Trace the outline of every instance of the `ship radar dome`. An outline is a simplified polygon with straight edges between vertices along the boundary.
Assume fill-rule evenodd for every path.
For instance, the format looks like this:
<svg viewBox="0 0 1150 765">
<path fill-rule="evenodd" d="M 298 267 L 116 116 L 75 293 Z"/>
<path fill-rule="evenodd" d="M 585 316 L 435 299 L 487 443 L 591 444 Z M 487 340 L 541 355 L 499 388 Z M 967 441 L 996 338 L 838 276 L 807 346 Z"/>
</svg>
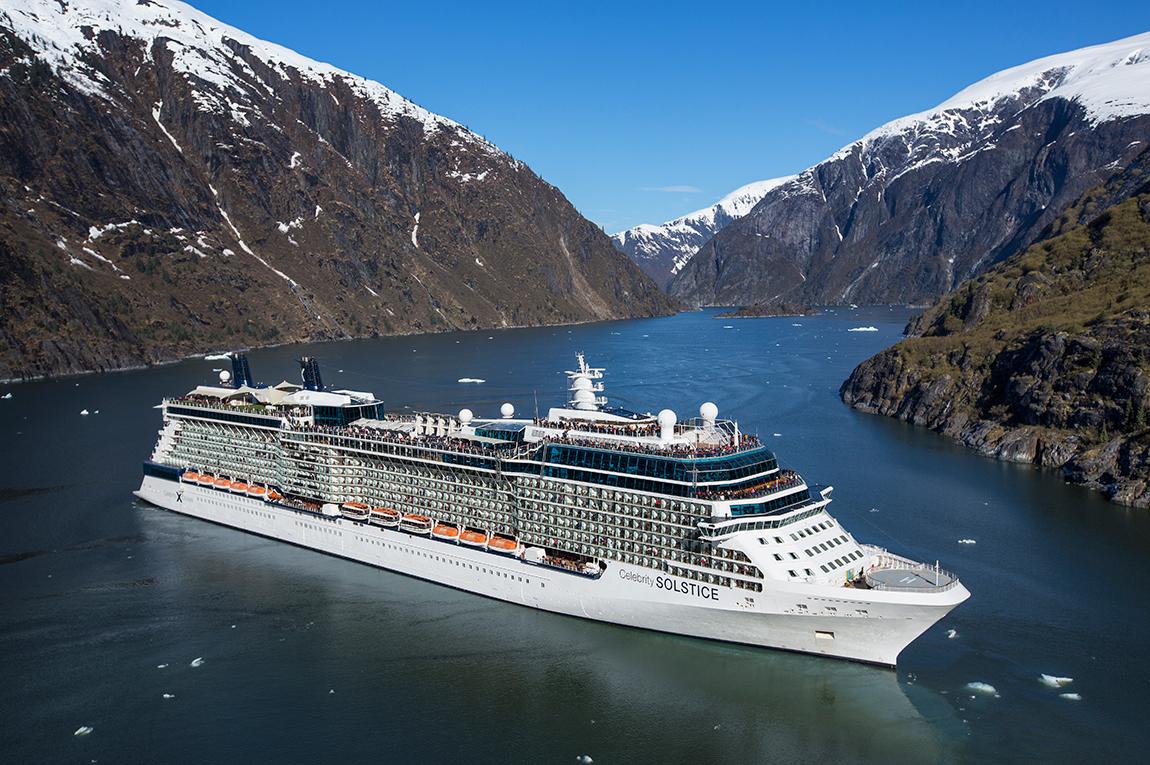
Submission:
<svg viewBox="0 0 1150 765">
<path fill-rule="evenodd" d="M 582 410 L 591 410 L 595 409 L 595 396 L 592 391 L 585 389 L 575 390 L 573 398 L 576 408 Z"/>
<path fill-rule="evenodd" d="M 500 411 L 503 418 L 511 418 L 514 416 L 515 410 L 514 406 L 509 402 L 507 402 L 501 405 Z"/>
<path fill-rule="evenodd" d="M 221 370 L 219 374 L 220 383 L 227 384 L 231 381 L 231 373 L 226 370 Z"/>
<path fill-rule="evenodd" d="M 462 425 L 466 426 L 470 423 L 473 418 L 473 413 L 470 409 L 464 408 L 459 411 L 458 418 Z"/>
<path fill-rule="evenodd" d="M 718 412 L 717 406 L 712 402 L 704 402 L 699 409 L 699 414 L 702 419 L 708 422 L 712 423 L 716 420 Z"/>
<path fill-rule="evenodd" d="M 657 422 L 660 429 L 660 439 L 664 441 L 668 441 L 672 439 L 674 435 L 674 430 L 677 420 L 675 412 L 669 409 L 662 409 L 657 416 Z"/>
<path fill-rule="evenodd" d="M 576 377 L 572 383 L 572 390 L 580 391 L 581 390 L 591 390 L 593 386 L 591 380 L 586 377 Z"/>
</svg>

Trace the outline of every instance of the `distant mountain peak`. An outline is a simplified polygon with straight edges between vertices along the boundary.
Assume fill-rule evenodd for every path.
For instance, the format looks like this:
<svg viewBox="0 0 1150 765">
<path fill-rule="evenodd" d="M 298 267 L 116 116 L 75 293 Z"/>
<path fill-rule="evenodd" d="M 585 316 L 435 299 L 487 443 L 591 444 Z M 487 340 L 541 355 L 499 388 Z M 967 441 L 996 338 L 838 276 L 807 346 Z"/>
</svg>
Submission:
<svg viewBox="0 0 1150 765">
<path fill-rule="evenodd" d="M 666 286 L 670 279 L 682 269 L 699 248 L 712 236 L 731 222 L 747 214 L 769 192 L 797 176 L 787 176 L 749 183 L 729 193 L 713 204 L 661 224 L 641 224 L 612 236 L 613 241 L 618 249 L 632 259 L 661 286 Z"/>
</svg>

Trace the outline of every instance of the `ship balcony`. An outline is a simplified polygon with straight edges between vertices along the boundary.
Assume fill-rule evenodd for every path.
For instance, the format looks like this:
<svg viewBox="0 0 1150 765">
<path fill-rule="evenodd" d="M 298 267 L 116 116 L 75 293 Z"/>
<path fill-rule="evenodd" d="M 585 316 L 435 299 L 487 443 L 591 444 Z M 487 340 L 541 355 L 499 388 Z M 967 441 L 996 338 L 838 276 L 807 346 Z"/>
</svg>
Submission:
<svg viewBox="0 0 1150 765">
<path fill-rule="evenodd" d="M 858 588 L 898 592 L 943 592 L 959 586 L 959 578 L 953 573 L 942 569 L 936 564 L 932 566 L 891 553 L 883 548 L 871 545 L 861 545 L 861 549 L 871 560 L 861 579 L 857 579 L 847 585 Z"/>
</svg>

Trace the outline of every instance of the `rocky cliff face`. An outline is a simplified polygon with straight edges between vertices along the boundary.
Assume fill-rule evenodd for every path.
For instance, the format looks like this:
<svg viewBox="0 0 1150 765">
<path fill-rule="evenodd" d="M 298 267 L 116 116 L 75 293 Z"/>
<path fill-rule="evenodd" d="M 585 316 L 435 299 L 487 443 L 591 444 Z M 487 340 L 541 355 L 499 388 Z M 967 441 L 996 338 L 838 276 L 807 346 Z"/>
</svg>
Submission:
<svg viewBox="0 0 1150 765">
<path fill-rule="evenodd" d="M 1051 237 L 968 282 L 909 325 L 912 336 L 860 365 L 840 389 L 844 401 L 856 408 L 920 424 L 950 436 L 987 455 L 1060 469 L 1067 479 L 1103 491 L 1112 501 L 1150 507 L 1150 288 L 1150 152 L 1145 150 L 1126 173 L 1073 205 L 1047 232 Z"/>
<path fill-rule="evenodd" d="M 703 244 L 729 224 L 745 215 L 771 190 L 791 180 L 794 175 L 748 184 L 730 193 L 712 205 L 659 225 L 643 224 L 611 236 L 617 249 L 631 259 L 664 290 L 672 278 L 682 270 Z"/>
<path fill-rule="evenodd" d="M 714 236 L 670 282 L 669 292 L 692 304 L 745 305 L 783 300 L 808 304 L 871 303 L 928 303 L 1036 240 L 1080 195 L 1123 169 L 1150 141 L 1150 33 L 1109 44 L 1046 58 L 993 75 L 928 111 L 890 122 L 765 195 L 752 211 Z"/>
<path fill-rule="evenodd" d="M 380 85 L 261 41 L 171 0 L 10 0 L 0 13 L 0 297 L 0 378 L 66 373 L 149 363 L 218 348 L 389 333 L 584 321 L 669 312 L 675 306 L 553 187 L 495 146 L 448 119 L 429 113 Z"/>
</svg>

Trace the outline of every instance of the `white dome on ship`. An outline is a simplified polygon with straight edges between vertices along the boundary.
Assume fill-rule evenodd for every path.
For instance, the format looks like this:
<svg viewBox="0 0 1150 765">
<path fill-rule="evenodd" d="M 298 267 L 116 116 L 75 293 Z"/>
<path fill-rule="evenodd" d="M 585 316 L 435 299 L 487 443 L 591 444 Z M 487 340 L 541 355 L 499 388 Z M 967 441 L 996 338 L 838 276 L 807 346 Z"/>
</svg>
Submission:
<svg viewBox="0 0 1150 765">
<path fill-rule="evenodd" d="M 666 427 L 675 425 L 677 422 L 677 417 L 674 411 L 667 409 L 662 409 L 657 416 L 657 421 L 660 426 Z"/>
<path fill-rule="evenodd" d="M 514 406 L 509 402 L 507 402 L 501 405 L 500 411 L 503 418 L 510 418 L 514 416 L 515 410 Z"/>
<path fill-rule="evenodd" d="M 473 418 L 473 413 L 470 409 L 464 408 L 459 411 L 458 418 L 461 424 L 465 426 L 469 424 Z"/>
<path fill-rule="evenodd" d="M 572 389 L 578 391 L 590 391 L 593 387 L 590 378 L 580 376 L 575 378 L 572 383 Z"/>
<path fill-rule="evenodd" d="M 704 402 L 699 409 L 699 414 L 702 419 L 713 422 L 717 418 L 718 408 L 713 402 Z"/>
<path fill-rule="evenodd" d="M 229 383 L 231 379 L 231 373 L 227 370 L 222 370 L 219 374 L 219 378 L 222 383 Z"/>
</svg>

